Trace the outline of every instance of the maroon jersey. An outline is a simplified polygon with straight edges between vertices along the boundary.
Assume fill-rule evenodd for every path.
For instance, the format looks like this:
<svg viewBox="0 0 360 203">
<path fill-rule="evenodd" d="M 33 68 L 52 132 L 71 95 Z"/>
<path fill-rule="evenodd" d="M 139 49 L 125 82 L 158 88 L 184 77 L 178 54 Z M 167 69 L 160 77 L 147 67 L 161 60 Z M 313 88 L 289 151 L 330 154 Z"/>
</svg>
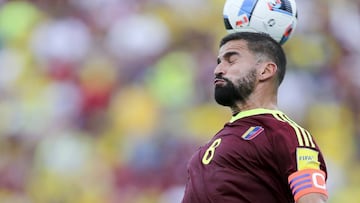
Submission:
<svg viewBox="0 0 360 203">
<path fill-rule="evenodd" d="M 317 145 L 309 132 L 304 129 L 291 120 L 283 113 L 277 110 L 256 109 L 242 112 L 234 117 L 206 144 L 198 149 L 188 163 L 188 179 L 182 203 L 264 203 L 287 203 L 294 202 L 294 194 L 306 187 L 291 188 L 288 179 L 291 174 L 304 169 L 313 169 L 321 171 L 326 174 L 326 166 L 322 155 Z"/>
</svg>

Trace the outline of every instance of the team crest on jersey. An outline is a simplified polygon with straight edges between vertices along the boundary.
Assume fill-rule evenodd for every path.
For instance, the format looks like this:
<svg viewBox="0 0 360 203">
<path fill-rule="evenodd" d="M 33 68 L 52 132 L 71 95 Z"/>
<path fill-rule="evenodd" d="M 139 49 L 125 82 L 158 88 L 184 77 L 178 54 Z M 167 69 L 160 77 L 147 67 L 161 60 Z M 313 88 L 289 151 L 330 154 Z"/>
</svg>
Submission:
<svg viewBox="0 0 360 203">
<path fill-rule="evenodd" d="M 255 138 L 257 136 L 262 132 L 264 131 L 264 128 L 260 126 L 253 126 L 249 128 L 241 137 L 245 140 L 251 140 Z"/>
</svg>

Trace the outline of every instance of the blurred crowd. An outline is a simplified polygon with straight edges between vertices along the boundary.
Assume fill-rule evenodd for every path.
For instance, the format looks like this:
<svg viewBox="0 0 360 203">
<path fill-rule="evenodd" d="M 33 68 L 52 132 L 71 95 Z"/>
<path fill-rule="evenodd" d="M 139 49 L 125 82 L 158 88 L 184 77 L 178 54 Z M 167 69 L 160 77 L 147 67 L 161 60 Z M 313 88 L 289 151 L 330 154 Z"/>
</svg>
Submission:
<svg viewBox="0 0 360 203">
<path fill-rule="evenodd" d="M 222 15 L 223 0 L 27 0 L 0 0 L 0 203 L 180 203 L 186 179 L 186 162 L 197 147 L 216 133 L 231 116 L 229 110 L 216 104 L 213 100 L 213 70 L 216 64 L 218 42 L 226 33 L 223 26 Z M 279 107 L 292 118 L 311 132 L 321 147 L 328 164 L 330 203 L 337 202 L 358 203 L 360 188 L 360 43 L 360 0 L 299 0 L 298 5 L 299 19 L 295 34 L 284 46 L 288 59 L 287 75 L 280 89 Z"/>
</svg>

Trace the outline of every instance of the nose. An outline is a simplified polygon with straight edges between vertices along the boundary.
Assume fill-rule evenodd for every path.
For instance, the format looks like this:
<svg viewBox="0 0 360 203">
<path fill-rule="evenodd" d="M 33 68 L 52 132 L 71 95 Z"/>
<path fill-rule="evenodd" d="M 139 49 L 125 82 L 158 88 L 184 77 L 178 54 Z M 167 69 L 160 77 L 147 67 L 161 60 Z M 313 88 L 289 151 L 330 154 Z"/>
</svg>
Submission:
<svg viewBox="0 0 360 203">
<path fill-rule="evenodd" d="M 214 75 L 224 75 L 225 74 L 225 70 L 224 65 L 223 63 L 220 63 L 215 67 L 214 71 Z"/>
</svg>

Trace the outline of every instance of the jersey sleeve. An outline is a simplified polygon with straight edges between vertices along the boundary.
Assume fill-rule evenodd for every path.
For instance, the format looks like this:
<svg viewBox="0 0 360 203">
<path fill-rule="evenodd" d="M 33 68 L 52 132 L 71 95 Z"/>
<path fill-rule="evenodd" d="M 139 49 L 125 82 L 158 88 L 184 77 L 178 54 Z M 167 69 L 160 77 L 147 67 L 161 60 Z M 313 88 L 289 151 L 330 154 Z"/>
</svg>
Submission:
<svg viewBox="0 0 360 203">
<path fill-rule="evenodd" d="M 311 193 L 320 193 L 327 196 L 326 182 L 327 174 L 326 165 L 322 154 L 317 144 L 309 132 L 292 121 L 288 120 L 285 120 L 282 126 L 278 128 L 275 136 L 273 142 L 274 151 L 276 155 L 280 174 L 284 174 L 284 179 L 287 180 L 295 201 L 304 195 Z"/>
</svg>

